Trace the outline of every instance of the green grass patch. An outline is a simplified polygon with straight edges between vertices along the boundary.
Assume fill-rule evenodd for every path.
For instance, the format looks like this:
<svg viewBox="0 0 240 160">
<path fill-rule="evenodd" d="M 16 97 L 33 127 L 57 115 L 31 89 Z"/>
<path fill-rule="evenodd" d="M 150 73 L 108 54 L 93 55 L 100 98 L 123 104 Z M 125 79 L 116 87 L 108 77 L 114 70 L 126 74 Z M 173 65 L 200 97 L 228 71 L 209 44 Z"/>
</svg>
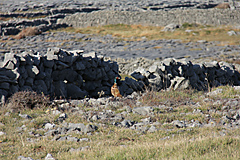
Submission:
<svg viewBox="0 0 240 160">
<path fill-rule="evenodd" d="M 142 103 L 152 105 L 163 104 L 160 102 L 171 103 L 173 104 L 173 106 L 177 106 L 182 103 L 178 103 L 184 100 L 193 100 L 198 99 L 203 92 L 196 91 L 191 89 L 188 90 L 182 90 L 174 91 L 172 90 L 168 91 L 164 91 L 156 92 L 148 91 L 142 98 Z M 183 103 L 182 105 L 184 105 Z"/>
</svg>

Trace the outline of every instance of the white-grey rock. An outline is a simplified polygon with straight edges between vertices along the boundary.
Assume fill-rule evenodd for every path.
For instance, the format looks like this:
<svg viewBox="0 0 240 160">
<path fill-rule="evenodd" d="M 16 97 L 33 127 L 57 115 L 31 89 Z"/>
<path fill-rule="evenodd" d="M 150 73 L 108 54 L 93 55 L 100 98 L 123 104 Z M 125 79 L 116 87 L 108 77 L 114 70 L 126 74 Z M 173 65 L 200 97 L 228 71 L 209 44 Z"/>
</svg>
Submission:
<svg viewBox="0 0 240 160">
<path fill-rule="evenodd" d="M 32 117 L 26 114 L 19 114 L 19 116 L 25 119 L 32 119 Z"/>
<path fill-rule="evenodd" d="M 94 132 L 97 128 L 97 126 L 93 125 L 91 125 L 87 124 L 83 130 L 84 133 L 86 134 L 90 132 Z"/>
<path fill-rule="evenodd" d="M 67 114 L 65 113 L 63 113 L 59 115 L 59 118 L 66 119 L 67 118 Z"/>
<path fill-rule="evenodd" d="M 53 129 L 55 126 L 55 124 L 47 123 L 46 123 L 44 127 L 44 129 L 49 130 Z"/>
<path fill-rule="evenodd" d="M 152 111 L 153 113 L 154 109 L 150 106 L 146 106 L 144 107 L 137 107 L 133 108 L 133 113 L 134 113 L 146 116 L 146 115 L 150 115 Z"/>
<path fill-rule="evenodd" d="M 151 117 L 147 117 L 149 118 L 141 119 L 141 120 L 145 125 L 146 123 L 146 125 L 151 123 L 152 121 Z"/>
<path fill-rule="evenodd" d="M 66 136 L 66 140 L 69 141 L 75 142 L 79 142 L 79 139 L 76 137 L 74 137 Z"/>
<path fill-rule="evenodd" d="M 190 81 L 187 79 L 183 77 L 180 77 L 176 76 L 172 81 L 171 79 L 171 84 L 170 88 L 175 89 L 173 90 L 182 89 L 186 89 L 190 87 Z"/>
<path fill-rule="evenodd" d="M 16 159 L 21 160 L 35 160 L 30 157 L 18 156 L 18 158 Z"/>
<path fill-rule="evenodd" d="M 131 127 L 134 123 L 130 120 L 123 120 L 121 123 L 122 126 L 127 128 Z"/>
<path fill-rule="evenodd" d="M 238 91 L 240 91 L 240 86 L 233 86 L 234 89 Z"/>
<path fill-rule="evenodd" d="M 223 89 L 219 89 L 221 88 L 217 89 L 214 91 L 207 93 L 208 96 L 215 96 L 223 92 Z"/>
<path fill-rule="evenodd" d="M 154 90 L 158 91 L 162 89 L 163 87 L 163 81 L 160 75 L 156 73 L 154 73 L 150 75 L 148 79 L 150 87 Z"/>
<path fill-rule="evenodd" d="M 84 57 L 88 57 L 95 58 L 97 57 L 97 53 L 95 52 L 91 52 L 87 53 L 81 55 Z"/>
<path fill-rule="evenodd" d="M 152 65 L 151 67 L 150 65 L 149 72 L 152 73 L 158 73 L 159 71 L 159 69 L 157 65 Z"/>
<path fill-rule="evenodd" d="M 175 120 L 171 122 L 173 123 L 172 124 L 176 126 L 177 128 L 181 128 L 186 127 L 186 125 L 184 121 Z"/>
<path fill-rule="evenodd" d="M 158 131 L 158 130 L 153 124 L 148 130 L 148 132 L 152 133 Z"/>
<path fill-rule="evenodd" d="M 94 115 L 92 118 L 93 121 L 97 121 L 99 119 L 98 115 Z"/>
<path fill-rule="evenodd" d="M 90 141 L 89 138 L 80 138 L 79 141 L 81 142 L 85 141 L 86 142 Z"/>
<path fill-rule="evenodd" d="M 83 147 L 78 148 L 76 149 L 72 148 L 68 151 L 71 152 L 78 152 L 88 150 L 86 149 L 91 148 L 89 146 L 85 146 Z"/>
<path fill-rule="evenodd" d="M 203 65 L 208 68 L 214 68 L 212 67 L 219 68 L 219 63 L 216 61 L 213 61 L 209 62 L 204 62 Z"/>
<path fill-rule="evenodd" d="M 139 73 L 143 76 L 148 77 L 150 75 L 149 71 L 146 71 L 143 67 L 139 67 L 133 72 L 134 74 L 134 72 Z M 143 80 L 142 78 L 141 80 Z M 137 79 L 137 78 L 136 77 L 136 79 Z"/>
<path fill-rule="evenodd" d="M 58 115 L 62 113 L 58 110 L 53 110 L 52 113 L 54 115 Z"/>
<path fill-rule="evenodd" d="M 6 135 L 6 133 L 1 131 L 0 132 L 0 136 L 5 135 Z"/>
<path fill-rule="evenodd" d="M 69 123 L 68 125 L 68 129 L 72 130 L 79 129 L 82 131 L 85 127 L 86 126 L 82 123 Z"/>
<path fill-rule="evenodd" d="M 53 156 L 49 153 L 48 153 L 45 158 L 45 160 L 55 160 L 55 158 L 53 158 Z"/>
<path fill-rule="evenodd" d="M 173 31 L 181 26 L 177 25 L 179 24 L 172 23 L 170 24 L 168 24 L 168 25 L 164 27 L 163 31 L 166 31 L 164 32 L 169 31 Z"/>
<path fill-rule="evenodd" d="M 229 31 L 226 33 L 230 36 L 234 36 L 238 34 L 234 31 L 232 30 L 230 31 Z"/>
</svg>

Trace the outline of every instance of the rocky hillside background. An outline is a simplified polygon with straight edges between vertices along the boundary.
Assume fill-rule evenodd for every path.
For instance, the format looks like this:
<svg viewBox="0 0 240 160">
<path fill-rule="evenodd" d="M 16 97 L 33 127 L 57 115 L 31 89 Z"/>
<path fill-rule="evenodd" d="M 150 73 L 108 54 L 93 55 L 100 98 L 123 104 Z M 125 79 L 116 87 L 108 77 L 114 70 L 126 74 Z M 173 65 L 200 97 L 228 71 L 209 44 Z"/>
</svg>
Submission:
<svg viewBox="0 0 240 160">
<path fill-rule="evenodd" d="M 156 26 L 165 26 L 172 23 L 180 25 L 186 23 L 208 25 L 218 26 L 219 25 L 230 25 L 228 24 L 239 26 L 240 24 L 239 19 L 240 21 L 240 11 L 237 9 L 232 10 L 228 9 L 204 9 L 206 10 L 200 9 L 176 9 L 168 11 L 164 10 L 154 11 L 133 11 L 135 12 L 129 11 L 100 11 L 88 13 L 77 13 L 73 15 L 65 17 L 63 20 L 59 19 L 57 23 L 70 25 L 74 27 L 100 26 L 112 24 L 136 24 Z"/>
<path fill-rule="evenodd" d="M 41 2 L 36 3 L 30 2 L 19 1 L 16 3 L 11 3 L 8 1 L 3 1 L 0 10 L 0 35 L 14 35 L 19 33 L 24 28 L 31 26 L 37 26 L 40 30 L 45 31 L 69 26 L 78 27 L 97 26 L 111 24 L 138 24 L 145 25 L 164 26 L 173 23 L 179 24 L 188 23 L 196 23 L 212 25 L 227 25 L 225 24 L 239 25 L 239 8 L 240 6 L 238 1 L 192 1 L 184 1 L 183 3 L 180 1 L 160 1 L 156 2 L 140 1 L 136 2 L 132 1 L 125 2 L 121 1 L 110 2 L 104 1 L 98 1 L 94 2 L 82 1 L 75 2 L 69 1 L 52 1 L 51 3 Z M 220 9 L 213 9 L 215 8 L 222 8 Z"/>
</svg>

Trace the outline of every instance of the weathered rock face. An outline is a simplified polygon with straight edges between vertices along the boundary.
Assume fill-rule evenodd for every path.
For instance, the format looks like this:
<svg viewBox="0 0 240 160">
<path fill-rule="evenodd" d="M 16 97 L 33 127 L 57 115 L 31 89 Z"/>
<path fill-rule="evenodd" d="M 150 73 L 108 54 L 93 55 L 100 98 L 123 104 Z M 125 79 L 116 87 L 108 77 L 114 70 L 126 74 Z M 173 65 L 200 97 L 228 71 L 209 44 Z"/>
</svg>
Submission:
<svg viewBox="0 0 240 160">
<path fill-rule="evenodd" d="M 43 93 L 47 95 L 66 98 L 80 99 L 86 97 L 86 96 L 97 97 L 99 92 L 103 91 L 106 95 L 110 95 L 110 87 L 113 83 L 114 77 L 118 76 L 118 66 L 116 62 L 109 61 L 105 61 L 101 58 L 97 57 L 95 53 L 89 54 L 82 54 L 82 50 L 69 52 L 58 48 L 51 48 L 43 57 L 36 54 L 27 53 L 25 52 L 20 54 L 8 53 L 6 54 L 0 70 L 0 95 L 7 97 L 16 92 L 26 90 L 35 91 L 39 93 Z"/>
</svg>

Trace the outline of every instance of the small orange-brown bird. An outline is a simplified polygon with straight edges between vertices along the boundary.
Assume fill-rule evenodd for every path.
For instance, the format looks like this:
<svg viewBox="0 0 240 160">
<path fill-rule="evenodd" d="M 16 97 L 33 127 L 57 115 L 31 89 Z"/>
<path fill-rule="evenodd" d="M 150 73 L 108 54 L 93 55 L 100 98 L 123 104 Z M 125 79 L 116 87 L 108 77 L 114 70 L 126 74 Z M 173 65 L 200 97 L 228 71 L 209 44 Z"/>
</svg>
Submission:
<svg viewBox="0 0 240 160">
<path fill-rule="evenodd" d="M 117 85 L 117 79 L 121 79 L 119 77 L 115 77 L 114 82 L 114 84 L 111 88 L 111 94 L 115 97 L 122 97 L 122 95 L 120 93 L 119 89 Z"/>
</svg>

